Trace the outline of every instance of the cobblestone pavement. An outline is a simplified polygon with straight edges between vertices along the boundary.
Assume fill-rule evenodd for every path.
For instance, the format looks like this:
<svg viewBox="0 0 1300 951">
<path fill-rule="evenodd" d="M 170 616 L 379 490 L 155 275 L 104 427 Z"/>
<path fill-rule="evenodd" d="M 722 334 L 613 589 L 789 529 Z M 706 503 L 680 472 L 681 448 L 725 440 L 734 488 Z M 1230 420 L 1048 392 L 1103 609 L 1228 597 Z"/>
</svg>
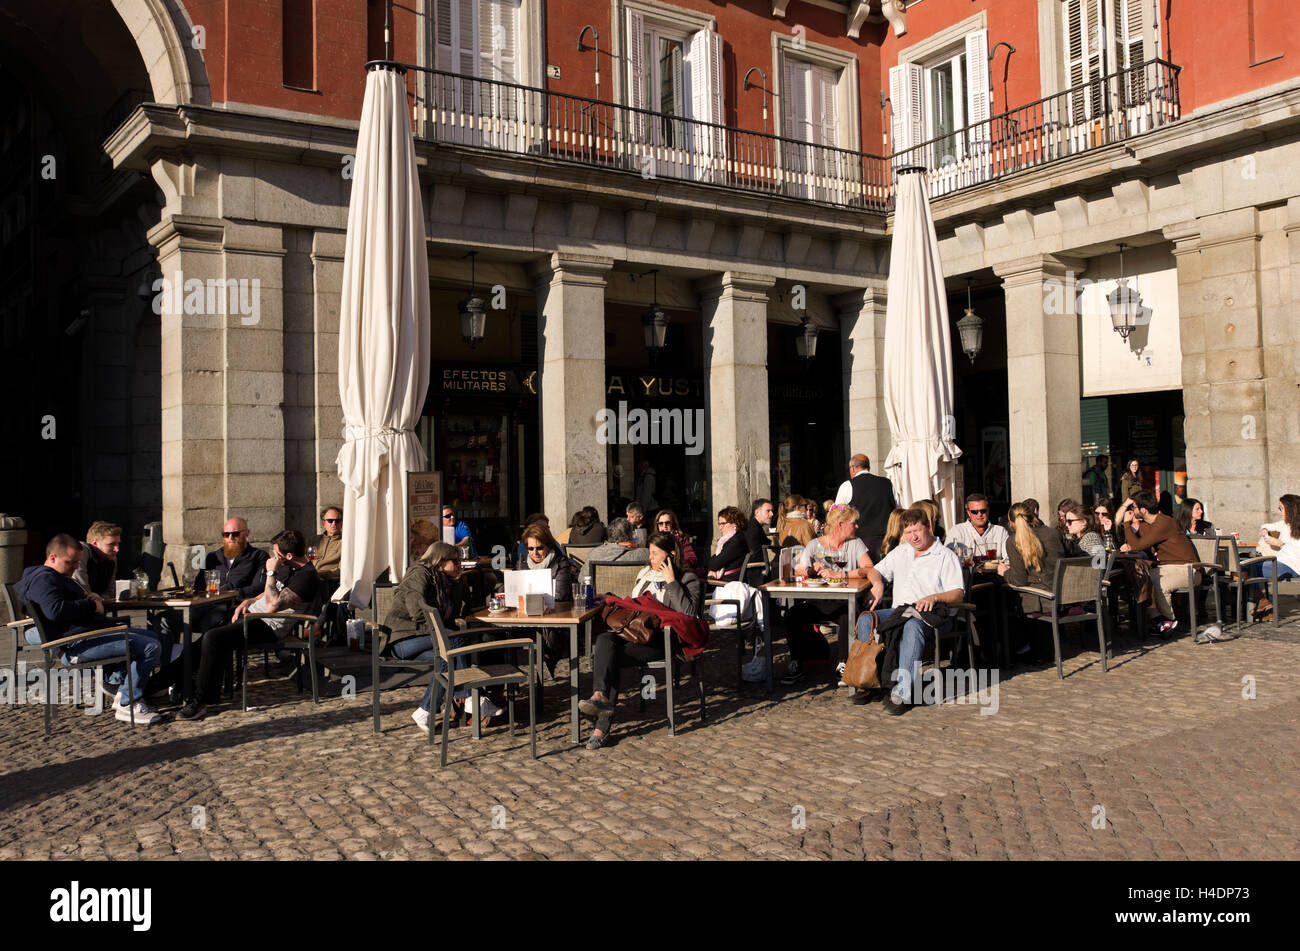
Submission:
<svg viewBox="0 0 1300 951">
<path fill-rule="evenodd" d="M 1300 770 L 1300 618 L 1292 617 L 1280 629 L 1208 646 L 1181 641 L 1124 646 L 1104 676 L 1095 652 L 1067 648 L 1066 680 L 1058 681 L 1054 667 L 1020 669 L 995 688 L 996 713 L 975 703 L 924 707 L 890 718 L 878 704 L 857 708 L 826 683 L 765 697 L 736 694 L 733 641 L 722 637 L 708 656 L 709 722 L 702 726 L 689 684 L 677 738 L 667 736 L 662 690 L 642 714 L 624 700 L 614 745 L 595 753 L 568 743 L 567 686 L 551 681 L 537 762 L 528 756 L 526 729 L 513 740 L 493 725 L 477 743 L 464 729 L 454 731 L 446 770 L 408 717 L 421 692 L 413 687 L 384 693 L 382 733 L 371 733 L 369 694 L 311 705 L 287 681 L 262 681 L 260 664 L 249 687 L 256 713 L 229 709 L 205 720 L 139 728 L 61 708 L 52 738 L 43 740 L 39 707 L 0 708 L 0 858 L 158 859 L 599 858 L 1298 858 Z"/>
</svg>

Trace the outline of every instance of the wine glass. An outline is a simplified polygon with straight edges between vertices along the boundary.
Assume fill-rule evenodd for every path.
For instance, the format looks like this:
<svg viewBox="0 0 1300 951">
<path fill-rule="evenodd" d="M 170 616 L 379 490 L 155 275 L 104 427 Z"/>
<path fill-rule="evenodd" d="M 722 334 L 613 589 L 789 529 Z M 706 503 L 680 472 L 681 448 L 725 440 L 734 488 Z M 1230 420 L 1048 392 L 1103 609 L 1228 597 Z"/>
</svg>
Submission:
<svg viewBox="0 0 1300 951">
<path fill-rule="evenodd" d="M 306 550 L 306 557 L 309 562 L 314 562 L 316 558 L 316 552 L 314 546 L 308 546 Z"/>
</svg>

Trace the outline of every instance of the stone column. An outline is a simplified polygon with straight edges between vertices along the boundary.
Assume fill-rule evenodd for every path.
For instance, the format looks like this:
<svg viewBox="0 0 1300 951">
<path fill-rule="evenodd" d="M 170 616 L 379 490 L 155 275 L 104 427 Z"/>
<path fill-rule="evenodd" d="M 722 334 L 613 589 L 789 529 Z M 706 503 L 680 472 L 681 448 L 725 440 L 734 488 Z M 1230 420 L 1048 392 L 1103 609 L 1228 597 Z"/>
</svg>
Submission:
<svg viewBox="0 0 1300 951">
<path fill-rule="evenodd" d="M 845 460 L 857 453 L 864 453 L 869 457 L 873 474 L 882 475 L 892 441 L 883 399 L 883 355 L 887 295 L 885 283 L 864 290 L 838 296 L 833 300 L 840 320 L 843 360 L 843 391 L 846 446 Z"/>
<path fill-rule="evenodd" d="M 1178 283 L 1186 451 L 1190 495 L 1204 500 L 1212 521 L 1226 530 L 1252 531 L 1275 506 L 1270 497 L 1268 482 L 1269 418 L 1265 387 L 1265 352 L 1261 346 L 1259 212 L 1252 207 L 1198 219 L 1164 230 L 1174 244 Z"/>
<path fill-rule="evenodd" d="M 24 566 L 24 551 L 28 536 L 23 518 L 0 513 L 0 583 L 15 584 L 20 580 Z M 0 623 L 9 623 L 17 618 L 4 617 Z"/>
<path fill-rule="evenodd" d="M 729 271 L 699 281 L 703 316 L 705 388 L 710 479 L 711 516 L 726 505 L 736 505 L 746 512 L 753 499 L 770 495 L 771 489 L 767 359 L 767 305 L 774 278 Z"/>
<path fill-rule="evenodd" d="M 1073 293 L 1053 293 L 1053 281 L 1066 286 L 1068 272 L 1080 273 L 1082 262 L 1048 255 L 1037 255 L 994 266 L 995 273 L 1002 279 L 1006 302 L 1009 415 L 1010 489 L 1012 500 L 1037 499 L 1045 513 L 1063 497 L 1079 498 L 1082 476 L 1080 399 L 1081 395 L 1079 328 Z M 1045 301 L 1062 301 L 1064 313 L 1048 313 Z"/>
<path fill-rule="evenodd" d="M 605 408 L 605 336 L 604 303 L 606 275 L 614 262 L 602 257 L 556 252 L 533 269 L 537 289 L 540 378 L 540 442 L 542 462 L 542 505 L 556 527 L 566 524 L 574 511 L 588 504 L 603 508 L 606 498 L 606 447 L 597 438 L 598 413 Z"/>
<path fill-rule="evenodd" d="M 341 502 L 343 489 L 337 470 L 336 460 L 342 441 L 342 413 L 338 369 L 339 328 L 345 233 L 330 231 L 315 231 L 312 248 L 315 329 L 314 393 L 315 433 L 316 511 Z"/>
</svg>

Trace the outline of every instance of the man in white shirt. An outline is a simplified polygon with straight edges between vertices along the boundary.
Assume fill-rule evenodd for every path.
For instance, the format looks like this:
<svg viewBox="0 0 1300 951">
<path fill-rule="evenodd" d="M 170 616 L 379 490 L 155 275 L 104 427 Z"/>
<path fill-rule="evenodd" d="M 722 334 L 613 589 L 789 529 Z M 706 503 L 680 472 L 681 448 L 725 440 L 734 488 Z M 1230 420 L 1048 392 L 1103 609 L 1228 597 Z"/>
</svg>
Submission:
<svg viewBox="0 0 1300 951">
<path fill-rule="evenodd" d="M 945 542 L 949 546 L 959 543 L 974 552 L 979 560 L 983 560 L 988 549 L 996 549 L 996 560 L 1003 561 L 1007 556 L 1006 548 L 1009 537 L 1008 531 L 1000 525 L 991 524 L 989 501 L 983 494 L 973 493 L 967 496 L 965 503 L 968 519 L 960 523 L 948 532 Z"/>
<path fill-rule="evenodd" d="M 912 605 L 919 612 L 936 612 L 938 604 L 956 604 L 964 601 L 965 589 L 961 565 L 954 552 L 937 542 L 925 511 L 911 507 L 902 516 L 904 541 L 876 565 L 868 569 L 868 577 L 871 581 L 871 608 L 883 597 L 885 581 L 893 584 L 892 608 L 876 612 L 881 624 L 904 605 Z M 918 618 L 908 618 L 903 628 L 894 687 L 884 705 L 887 713 L 900 716 L 906 709 L 912 696 L 912 684 L 918 677 L 928 626 Z M 868 641 L 872 635 L 871 616 L 864 614 L 859 619 L 857 634 L 859 640 Z M 855 695 L 855 702 L 865 702 L 865 692 L 859 691 L 862 701 Z"/>
</svg>

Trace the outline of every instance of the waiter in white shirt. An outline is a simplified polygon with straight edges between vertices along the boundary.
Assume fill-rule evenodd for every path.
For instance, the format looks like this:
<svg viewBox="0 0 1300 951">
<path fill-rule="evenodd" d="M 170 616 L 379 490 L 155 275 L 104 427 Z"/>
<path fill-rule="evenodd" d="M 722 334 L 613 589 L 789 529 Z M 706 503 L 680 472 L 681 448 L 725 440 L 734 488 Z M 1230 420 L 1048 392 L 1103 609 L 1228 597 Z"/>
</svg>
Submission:
<svg viewBox="0 0 1300 951">
<path fill-rule="evenodd" d="M 883 598 L 885 581 L 893 582 L 893 607 L 876 613 L 881 624 L 904 605 L 911 605 L 921 612 L 934 612 L 939 604 L 958 604 L 964 600 L 964 581 L 960 561 L 952 551 L 937 542 L 925 511 L 911 507 L 902 516 L 904 543 L 891 551 L 884 559 L 867 571 L 871 583 L 871 608 Z M 918 677 L 928 626 L 918 618 L 908 618 L 904 625 L 899 650 L 896 683 L 884 705 L 887 713 L 899 715 L 906 711 L 912 696 L 912 684 Z M 872 633 L 871 617 L 865 614 L 859 618 L 857 634 L 859 640 L 870 640 Z M 854 695 L 855 702 L 865 702 Z"/>
</svg>

